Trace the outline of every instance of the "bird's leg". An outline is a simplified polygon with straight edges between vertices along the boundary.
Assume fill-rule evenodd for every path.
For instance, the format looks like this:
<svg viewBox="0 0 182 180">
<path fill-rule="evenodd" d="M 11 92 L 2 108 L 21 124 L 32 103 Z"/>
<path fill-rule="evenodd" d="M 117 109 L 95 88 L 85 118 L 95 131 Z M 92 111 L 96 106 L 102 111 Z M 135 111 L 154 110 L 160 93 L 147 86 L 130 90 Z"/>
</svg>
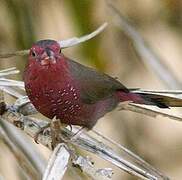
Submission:
<svg viewBox="0 0 182 180">
<path fill-rule="evenodd" d="M 34 140 L 38 145 L 39 143 L 38 142 L 38 138 L 39 134 L 43 132 L 45 129 L 49 128 L 51 123 L 49 123 L 45 126 L 40 128 L 36 133 L 35 138 L 34 136 Z"/>
<path fill-rule="evenodd" d="M 39 130 L 36 134 L 34 138 L 34 140 L 38 145 L 38 138 L 39 134 L 43 132 L 45 129 L 50 128 L 51 131 L 52 145 L 53 150 L 55 146 L 56 148 L 56 145 L 62 141 L 60 137 L 60 129 L 61 123 L 59 119 L 58 118 L 57 120 L 55 115 L 54 117 L 51 121 L 50 123 L 49 123 L 45 126 L 39 129 Z"/>
<path fill-rule="evenodd" d="M 57 120 L 55 115 L 51 122 L 50 126 L 51 130 L 52 144 L 52 148 L 54 149 L 58 143 L 62 142 L 63 141 L 60 137 L 60 131 L 61 123 L 59 119 L 58 118 Z"/>
</svg>

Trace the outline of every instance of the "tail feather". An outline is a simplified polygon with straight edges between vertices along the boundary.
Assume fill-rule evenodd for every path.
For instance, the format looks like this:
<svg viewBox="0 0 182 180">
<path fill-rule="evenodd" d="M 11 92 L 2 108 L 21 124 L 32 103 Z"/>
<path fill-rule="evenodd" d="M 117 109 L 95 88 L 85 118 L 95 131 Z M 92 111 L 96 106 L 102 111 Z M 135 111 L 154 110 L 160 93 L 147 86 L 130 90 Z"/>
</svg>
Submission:
<svg viewBox="0 0 182 180">
<path fill-rule="evenodd" d="M 149 105 L 153 105 L 158 107 L 161 108 L 178 107 L 182 107 L 182 98 L 172 97 L 171 97 L 167 95 L 156 94 L 147 92 L 148 93 L 142 92 L 132 92 L 132 90 L 131 89 L 129 93 L 123 92 L 120 91 L 118 94 L 118 99 L 120 102 L 127 101 L 132 101 L 133 103 Z"/>
<path fill-rule="evenodd" d="M 154 103 L 150 105 L 155 105 L 161 108 L 176 107 L 182 107 L 182 99 L 179 95 L 178 97 L 176 96 L 164 93 L 145 92 L 143 91 L 140 92 L 138 89 L 137 93 L 135 90 L 130 90 L 130 93 L 142 98 L 143 99 L 147 101 L 148 104 L 152 103 Z M 136 103 L 138 102 L 133 101 Z M 146 103 L 142 103 L 145 104 L 146 104 Z M 138 103 L 140 103 L 139 101 Z"/>
<path fill-rule="evenodd" d="M 161 108 L 178 107 L 182 107 L 182 91 L 180 96 L 180 94 L 169 93 L 165 93 L 165 90 L 164 93 L 161 91 L 146 91 L 138 89 L 129 89 L 129 92 L 125 92 L 121 91 L 118 92 L 118 99 L 120 102 L 127 101 L 131 101 L 135 103 L 140 104 L 152 105 L 157 106 Z"/>
<path fill-rule="evenodd" d="M 165 102 L 163 98 L 157 97 L 147 96 L 149 95 L 143 94 L 135 94 L 146 100 L 148 104 L 149 102 L 149 105 L 154 105 L 160 108 L 169 108 L 169 107 L 166 102 Z"/>
</svg>

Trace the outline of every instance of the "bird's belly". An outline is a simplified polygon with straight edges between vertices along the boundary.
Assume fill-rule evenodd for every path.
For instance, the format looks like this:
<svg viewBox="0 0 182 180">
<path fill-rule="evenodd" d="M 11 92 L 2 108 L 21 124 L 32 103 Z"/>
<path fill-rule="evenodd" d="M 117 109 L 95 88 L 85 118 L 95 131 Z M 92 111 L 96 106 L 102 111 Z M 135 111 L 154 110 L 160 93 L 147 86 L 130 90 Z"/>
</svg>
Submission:
<svg viewBox="0 0 182 180">
<path fill-rule="evenodd" d="M 102 117 L 108 112 L 109 112 L 115 108 L 117 103 L 116 103 L 115 99 L 106 99 L 108 100 L 99 101 L 95 104 L 85 104 L 81 102 L 77 102 L 76 104 L 72 104 L 72 105 L 68 107 L 69 106 L 62 108 L 64 107 L 60 107 L 56 115 L 61 121 L 63 123 L 71 125 L 77 125 L 86 127 L 90 129 L 95 125 L 98 119 Z"/>
<path fill-rule="evenodd" d="M 103 116 L 108 112 L 112 110 L 116 105 L 116 102 L 114 98 L 110 98 L 102 101 L 98 101 L 97 103 L 93 104 L 87 104 L 83 103 L 80 97 L 79 89 L 77 89 L 74 85 L 74 87 L 69 85 L 69 83 L 63 88 L 54 88 L 54 86 L 46 86 L 43 84 L 36 86 L 38 87 L 33 87 L 29 85 L 26 85 L 26 91 L 28 96 L 32 103 L 39 112 L 47 117 L 51 119 L 55 116 L 63 123 L 71 125 L 75 125 L 84 126 L 90 129 L 94 126 L 98 119 Z"/>
</svg>

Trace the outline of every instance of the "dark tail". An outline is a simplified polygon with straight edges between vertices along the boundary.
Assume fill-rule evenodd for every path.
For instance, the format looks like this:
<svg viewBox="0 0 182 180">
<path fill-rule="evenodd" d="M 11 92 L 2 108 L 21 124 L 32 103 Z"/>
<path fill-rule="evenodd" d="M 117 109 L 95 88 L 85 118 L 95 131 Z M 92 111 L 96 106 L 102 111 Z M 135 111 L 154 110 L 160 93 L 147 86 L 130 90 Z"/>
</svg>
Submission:
<svg viewBox="0 0 182 180">
<path fill-rule="evenodd" d="M 166 98 L 165 96 L 149 94 L 141 93 L 135 93 L 131 91 L 128 93 L 122 92 L 120 91 L 118 95 L 119 100 L 120 102 L 127 101 L 132 101 L 134 103 L 139 104 L 152 105 L 156 106 L 160 108 L 169 108 L 171 106 L 182 106 L 182 102 L 181 100 L 180 104 L 176 104 L 174 103 L 174 99 L 170 102 L 169 98 Z M 171 104 L 169 103 L 173 102 L 173 104 Z"/>
<path fill-rule="evenodd" d="M 163 98 L 157 97 L 152 97 L 152 95 L 140 94 L 135 93 L 135 95 L 140 97 L 145 101 L 147 102 L 143 104 L 158 106 L 156 107 L 163 108 L 169 108 L 169 107 L 166 102 L 165 102 Z"/>
</svg>

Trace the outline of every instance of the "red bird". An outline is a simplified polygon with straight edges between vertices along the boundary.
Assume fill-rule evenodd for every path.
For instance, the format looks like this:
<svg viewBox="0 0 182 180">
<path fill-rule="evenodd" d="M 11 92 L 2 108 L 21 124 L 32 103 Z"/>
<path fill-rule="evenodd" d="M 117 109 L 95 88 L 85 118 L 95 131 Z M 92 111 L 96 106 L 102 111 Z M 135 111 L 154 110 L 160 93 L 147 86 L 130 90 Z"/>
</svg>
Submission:
<svg viewBox="0 0 182 180">
<path fill-rule="evenodd" d="M 56 116 L 61 122 L 70 125 L 78 125 L 90 129 L 94 126 L 98 119 L 114 109 L 120 102 L 131 101 L 135 103 L 151 105 L 155 105 L 162 108 L 166 108 L 169 106 L 157 98 L 153 98 L 140 94 L 132 93 L 132 90 L 128 89 L 117 80 L 103 73 L 80 64 L 64 56 L 61 51 L 59 43 L 53 40 L 41 40 L 34 45 L 30 50 L 26 71 L 24 75 L 24 79 L 26 92 L 31 102 L 40 113 L 51 119 Z"/>
</svg>

